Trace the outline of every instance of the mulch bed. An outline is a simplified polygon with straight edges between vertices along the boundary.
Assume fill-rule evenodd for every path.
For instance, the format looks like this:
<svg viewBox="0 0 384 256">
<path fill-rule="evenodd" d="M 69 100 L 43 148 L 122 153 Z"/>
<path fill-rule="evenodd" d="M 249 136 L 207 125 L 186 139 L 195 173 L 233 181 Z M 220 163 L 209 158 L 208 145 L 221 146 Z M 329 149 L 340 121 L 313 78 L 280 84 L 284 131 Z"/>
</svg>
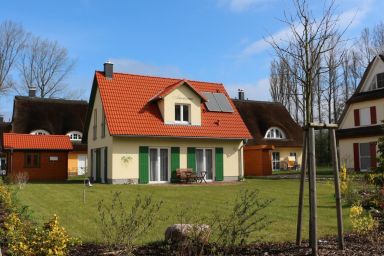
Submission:
<svg viewBox="0 0 384 256">
<path fill-rule="evenodd" d="M 346 249 L 343 251 L 338 250 L 337 240 L 333 236 L 319 241 L 319 255 L 331 255 L 365 256 L 384 255 L 384 242 L 373 244 L 364 237 L 355 235 L 345 235 L 345 241 Z M 240 247 L 232 248 L 227 255 L 261 255 L 265 256 L 270 255 L 311 255 L 311 250 L 308 246 L 308 242 L 303 242 L 302 247 L 297 247 L 293 242 L 287 242 L 283 243 L 258 243 Z M 156 243 L 154 244 L 141 246 L 136 248 L 133 254 L 136 255 L 181 255 L 162 243 Z M 105 247 L 99 245 L 85 244 L 71 249 L 69 254 L 74 256 L 109 255 L 117 255 L 119 254 L 107 253 Z M 209 245 L 205 251 L 207 255 L 211 255 Z M 189 254 L 181 254 L 185 256 Z"/>
</svg>

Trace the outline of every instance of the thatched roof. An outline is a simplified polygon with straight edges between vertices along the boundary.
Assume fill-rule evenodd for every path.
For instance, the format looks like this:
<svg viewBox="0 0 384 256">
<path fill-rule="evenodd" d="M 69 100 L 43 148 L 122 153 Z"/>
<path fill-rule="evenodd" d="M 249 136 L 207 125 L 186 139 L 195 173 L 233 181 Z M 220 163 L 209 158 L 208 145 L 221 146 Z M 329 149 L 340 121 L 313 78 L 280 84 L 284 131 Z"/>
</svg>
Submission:
<svg viewBox="0 0 384 256">
<path fill-rule="evenodd" d="M 243 100 L 235 100 L 233 101 L 243 119 L 253 138 L 252 140 L 248 141 L 248 145 L 273 145 L 277 147 L 301 147 L 303 142 L 303 130 L 292 118 L 287 110 L 282 104 L 278 103 L 261 101 Z M 265 139 L 264 137 L 266 133 L 271 127 L 278 127 L 285 133 L 286 139 Z"/>
<path fill-rule="evenodd" d="M 86 101 L 55 99 L 46 99 L 34 97 L 16 96 L 14 100 L 14 106 L 12 120 L 12 132 L 17 133 L 23 133 L 27 134 L 34 130 L 42 129 L 47 131 L 53 135 L 64 135 L 71 131 L 78 131 L 83 132 L 88 104 Z"/>
</svg>

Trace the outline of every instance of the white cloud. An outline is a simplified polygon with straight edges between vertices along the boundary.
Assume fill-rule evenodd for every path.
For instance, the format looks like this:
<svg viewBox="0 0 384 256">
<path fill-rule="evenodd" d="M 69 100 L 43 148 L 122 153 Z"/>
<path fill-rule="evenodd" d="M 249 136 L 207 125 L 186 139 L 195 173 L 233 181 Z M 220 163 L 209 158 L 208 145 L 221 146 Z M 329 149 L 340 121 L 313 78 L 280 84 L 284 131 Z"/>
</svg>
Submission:
<svg viewBox="0 0 384 256">
<path fill-rule="evenodd" d="M 288 27 L 287 27 L 283 29 L 264 39 L 260 39 L 252 43 L 245 47 L 237 57 L 241 59 L 242 58 L 246 58 L 259 53 L 263 52 L 268 49 L 269 49 L 270 45 L 270 44 L 267 42 L 272 40 L 272 38 L 277 41 L 285 40 L 290 36 L 291 32 L 290 28 Z"/>
<path fill-rule="evenodd" d="M 238 59 L 242 59 L 247 58 L 270 49 L 270 45 L 268 42 L 273 38 L 277 42 L 282 41 L 286 42 L 291 35 L 291 31 L 290 27 L 286 27 L 282 29 L 265 38 L 257 40 L 251 43 L 242 50 L 237 56 Z M 348 26 L 351 28 L 359 25 L 363 23 L 365 18 L 367 17 L 372 6 L 373 0 L 368 0 L 366 1 L 360 1 L 358 6 L 352 9 L 346 11 L 339 14 L 339 27 L 342 29 Z M 301 28 L 298 28 L 299 33 Z"/>
<path fill-rule="evenodd" d="M 176 76 L 180 76 L 181 72 L 179 68 L 175 66 L 170 65 L 164 66 L 158 66 L 131 59 L 111 59 L 111 61 L 114 65 L 114 68 L 116 72 L 120 72 L 138 74 L 144 75 L 163 76 L 172 77 Z"/>
<path fill-rule="evenodd" d="M 265 4 L 271 2 L 271 0 L 218 0 L 219 5 L 227 7 L 232 11 L 235 12 L 241 12 L 257 6 L 260 6 Z"/>
<path fill-rule="evenodd" d="M 269 87 L 269 78 L 265 78 L 259 80 L 254 83 L 247 83 L 231 84 L 227 84 L 225 85 L 229 93 L 232 98 L 238 97 L 238 89 L 242 89 L 245 90 L 245 98 L 251 100 L 255 100 L 266 101 L 270 100 Z"/>
</svg>

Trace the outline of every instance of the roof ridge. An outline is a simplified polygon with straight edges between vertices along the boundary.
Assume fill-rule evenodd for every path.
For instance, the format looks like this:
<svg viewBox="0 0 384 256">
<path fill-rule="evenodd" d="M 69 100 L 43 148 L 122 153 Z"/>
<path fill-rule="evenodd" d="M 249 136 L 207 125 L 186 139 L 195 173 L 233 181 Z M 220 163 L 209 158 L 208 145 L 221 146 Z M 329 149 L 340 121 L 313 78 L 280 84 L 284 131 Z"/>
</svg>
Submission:
<svg viewBox="0 0 384 256">
<path fill-rule="evenodd" d="M 16 99 L 20 100 L 37 101 L 46 101 L 46 102 L 50 101 L 54 102 L 53 101 L 65 103 L 78 103 L 87 104 L 89 103 L 85 100 L 66 99 L 62 98 L 47 98 L 33 97 L 20 95 L 16 95 L 15 98 Z"/>
<path fill-rule="evenodd" d="M 62 137 L 67 136 L 69 135 L 60 134 L 62 135 L 54 134 L 33 134 L 19 133 L 10 132 L 6 133 L 3 133 L 9 135 L 25 136 L 34 136 L 38 137 L 43 136 L 58 137 Z"/>
<path fill-rule="evenodd" d="M 231 98 L 231 100 L 235 101 L 244 102 L 248 102 L 261 103 L 274 104 L 278 105 L 282 105 L 285 106 L 282 103 L 278 102 L 268 101 L 252 100 L 246 99 L 248 100 L 242 100 L 234 98 Z"/>
<path fill-rule="evenodd" d="M 223 83 L 215 82 L 201 81 L 195 80 L 191 80 L 186 78 L 168 77 L 152 75 L 135 74 L 131 73 L 117 72 L 114 71 L 114 74 L 126 75 L 137 76 L 141 77 L 154 78 L 167 79 L 178 80 L 178 82 L 182 80 L 188 81 L 190 82 L 205 83 L 217 85 L 223 85 Z M 103 71 L 97 70 L 94 72 L 97 72 L 102 74 L 105 72 Z"/>
</svg>

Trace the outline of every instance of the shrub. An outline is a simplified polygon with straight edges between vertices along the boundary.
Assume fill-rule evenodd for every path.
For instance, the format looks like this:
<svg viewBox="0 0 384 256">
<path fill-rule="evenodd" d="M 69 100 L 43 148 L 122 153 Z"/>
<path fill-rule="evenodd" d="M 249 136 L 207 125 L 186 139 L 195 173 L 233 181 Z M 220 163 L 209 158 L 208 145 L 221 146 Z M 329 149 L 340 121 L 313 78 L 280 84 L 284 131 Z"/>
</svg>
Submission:
<svg viewBox="0 0 384 256">
<path fill-rule="evenodd" d="M 67 255 L 67 251 L 70 244 L 75 242 L 75 240 L 71 239 L 63 227 L 60 226 L 56 215 L 42 227 L 38 227 L 36 224 L 31 222 L 27 216 L 22 214 L 17 207 L 14 206 L 11 194 L 5 186 L 0 186 L 0 198 L 1 208 L 3 211 L 3 225 L 0 233 L 2 244 L 8 248 L 8 255 L 19 256 L 62 256 Z"/>
<path fill-rule="evenodd" d="M 20 219 L 19 215 L 13 211 L 5 217 L 3 226 L 4 230 L 4 234 L 2 234 L 2 240 L 5 241 L 8 246 L 8 253 L 15 256 L 24 256 L 34 255 L 34 251 L 31 245 L 32 241 L 29 239 L 31 231 L 30 226 Z"/>
<path fill-rule="evenodd" d="M 4 210 L 6 210 L 12 207 L 11 193 L 9 191 L 6 186 L 0 185 L 0 207 Z"/>
<path fill-rule="evenodd" d="M 232 209 L 227 215 L 223 215 L 218 212 L 214 213 L 214 217 L 215 223 L 213 223 L 214 231 L 216 234 L 216 243 L 221 247 L 225 247 L 245 244 L 251 234 L 265 228 L 270 222 L 267 221 L 265 215 L 260 212 L 269 205 L 273 200 L 260 199 L 259 191 L 257 190 L 250 191 L 246 189 L 239 192 L 239 193 L 233 204 Z"/>
<path fill-rule="evenodd" d="M 120 192 L 113 193 L 112 201 L 110 205 L 104 202 L 104 200 L 99 201 L 98 206 L 99 220 L 99 228 L 103 242 L 107 245 L 110 250 L 118 248 L 122 246 L 124 251 L 128 254 L 132 252 L 134 244 L 138 239 L 140 237 L 147 233 L 153 226 L 158 215 L 159 210 L 162 204 L 162 201 L 158 202 L 154 202 L 152 196 L 143 196 L 137 195 L 133 205 L 127 209 L 123 203 Z"/>
<path fill-rule="evenodd" d="M 377 221 L 373 219 L 371 215 L 364 212 L 364 210 L 362 206 L 358 204 L 356 204 L 351 207 L 350 212 L 350 218 L 352 226 L 353 231 L 359 234 L 364 235 L 376 229 L 378 225 Z"/>
</svg>

